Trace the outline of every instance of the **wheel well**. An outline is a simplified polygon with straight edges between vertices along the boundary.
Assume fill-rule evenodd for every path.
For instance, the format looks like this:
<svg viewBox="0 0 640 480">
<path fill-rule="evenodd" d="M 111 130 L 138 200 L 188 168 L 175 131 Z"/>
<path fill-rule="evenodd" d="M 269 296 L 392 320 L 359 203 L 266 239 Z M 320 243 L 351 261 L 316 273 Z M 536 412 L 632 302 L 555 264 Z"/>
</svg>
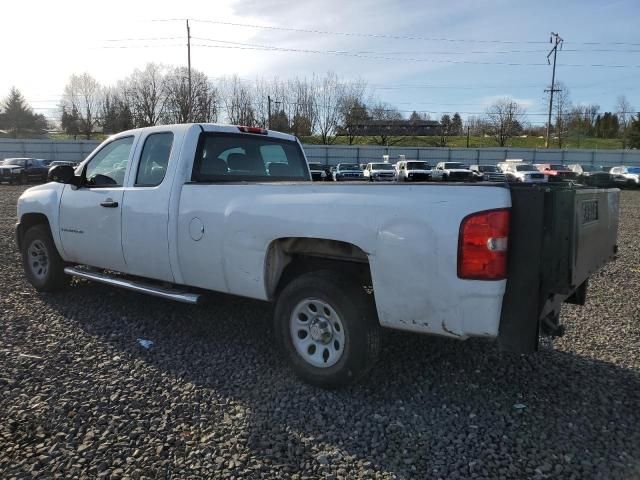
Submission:
<svg viewBox="0 0 640 480">
<path fill-rule="evenodd" d="M 353 277 L 363 282 L 362 285 L 371 285 L 371 276 L 367 253 L 357 246 L 351 243 L 327 239 L 311 238 L 288 237 L 273 241 L 268 248 L 265 266 L 265 279 L 268 298 L 273 298 L 293 279 L 306 272 L 321 270 L 334 270 Z"/>
<path fill-rule="evenodd" d="M 28 213 L 23 215 L 20 219 L 20 223 L 17 232 L 17 240 L 19 248 L 21 248 L 24 233 L 34 226 L 40 224 L 45 224 L 50 230 L 50 225 L 48 219 L 45 214 L 37 213 Z"/>
</svg>

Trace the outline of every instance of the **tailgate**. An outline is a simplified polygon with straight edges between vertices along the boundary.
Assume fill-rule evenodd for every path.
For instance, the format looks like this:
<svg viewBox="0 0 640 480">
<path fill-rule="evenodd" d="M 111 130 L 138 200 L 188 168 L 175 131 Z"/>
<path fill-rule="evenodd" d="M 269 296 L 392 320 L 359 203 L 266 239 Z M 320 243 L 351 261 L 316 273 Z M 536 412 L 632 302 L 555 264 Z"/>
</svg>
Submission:
<svg viewBox="0 0 640 480">
<path fill-rule="evenodd" d="M 521 353 L 536 351 L 541 322 L 557 322 L 562 302 L 584 303 L 588 279 L 590 275 L 616 256 L 617 244 L 619 190 L 576 187 L 568 184 L 513 186 L 511 187 L 512 205 L 508 260 L 508 277 L 501 318 L 499 342 L 503 349 Z"/>
</svg>

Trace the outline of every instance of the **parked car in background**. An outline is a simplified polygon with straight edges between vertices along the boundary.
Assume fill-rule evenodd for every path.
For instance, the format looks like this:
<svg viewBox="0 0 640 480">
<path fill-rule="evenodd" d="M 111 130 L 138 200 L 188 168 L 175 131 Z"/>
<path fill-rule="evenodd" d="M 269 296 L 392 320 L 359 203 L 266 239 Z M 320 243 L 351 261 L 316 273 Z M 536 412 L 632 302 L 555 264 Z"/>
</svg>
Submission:
<svg viewBox="0 0 640 480">
<path fill-rule="evenodd" d="M 427 162 L 421 161 L 401 161 L 396 164 L 396 173 L 397 181 L 402 182 L 406 182 L 427 181 L 431 180 L 432 168 Z"/>
<path fill-rule="evenodd" d="M 572 164 L 567 167 L 576 174 L 576 181 L 579 183 L 590 186 L 601 187 L 609 187 L 613 185 L 613 178 L 610 173 L 603 171 L 602 166 L 597 166 L 581 164 Z"/>
<path fill-rule="evenodd" d="M 383 162 L 375 163 L 377 162 L 367 163 L 365 170 L 363 171 L 364 177 L 370 181 L 394 181 L 396 177 L 394 165 L 387 163 Z"/>
<path fill-rule="evenodd" d="M 313 181 L 323 181 L 326 179 L 327 175 L 325 171 L 325 166 L 320 163 L 313 162 L 308 164 L 311 175 Z"/>
<path fill-rule="evenodd" d="M 544 183 L 548 181 L 548 177 L 531 164 L 520 161 L 506 161 L 498 164 L 498 166 L 505 175 L 508 182 L 525 183 Z"/>
<path fill-rule="evenodd" d="M 364 176 L 363 173 L 358 164 L 352 163 L 339 163 L 332 172 L 333 180 L 336 181 L 359 180 L 363 180 Z"/>
<path fill-rule="evenodd" d="M 469 168 L 472 173 L 473 179 L 477 181 L 484 181 L 501 182 L 506 181 L 506 177 L 504 173 L 500 172 L 496 165 L 471 165 Z"/>
<path fill-rule="evenodd" d="M 47 182 L 48 168 L 41 159 L 27 158 L 10 158 L 2 161 L 0 165 L 0 182 L 7 182 L 10 184 L 24 184 L 33 181 Z"/>
<path fill-rule="evenodd" d="M 549 163 L 544 163 L 540 164 L 534 164 L 535 167 L 546 176 L 547 176 L 549 181 L 559 181 L 575 179 L 577 177 L 576 173 L 563 164 Z"/>
<path fill-rule="evenodd" d="M 619 186 L 636 187 L 640 187 L 640 167 L 636 166 L 617 166 L 612 168 L 611 168 L 610 172 L 614 183 Z"/>
<path fill-rule="evenodd" d="M 432 180 L 437 181 L 468 181 L 472 180 L 472 173 L 467 166 L 459 162 L 439 162 L 436 167 L 432 172 Z"/>
</svg>

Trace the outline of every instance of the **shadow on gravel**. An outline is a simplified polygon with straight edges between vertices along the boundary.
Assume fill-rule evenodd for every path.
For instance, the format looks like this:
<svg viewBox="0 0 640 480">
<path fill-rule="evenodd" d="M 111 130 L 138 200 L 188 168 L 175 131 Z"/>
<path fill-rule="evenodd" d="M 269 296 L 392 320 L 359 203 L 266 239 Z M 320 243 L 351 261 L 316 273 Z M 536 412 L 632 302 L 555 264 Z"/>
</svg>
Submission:
<svg viewBox="0 0 640 480">
<path fill-rule="evenodd" d="M 171 375 L 171 382 L 184 381 L 194 384 L 202 399 L 222 397 L 244 405 L 246 446 L 265 463 L 293 473 L 306 465 L 327 466 L 336 463 L 358 466 L 362 470 L 391 472 L 401 477 L 480 477 L 548 475 L 569 478 L 572 471 L 580 477 L 629 478 L 640 473 L 640 437 L 639 430 L 640 378 L 637 373 L 571 353 L 546 349 L 528 358 L 500 353 L 493 343 L 482 341 L 461 342 L 390 332 L 385 335 L 382 354 L 376 368 L 364 382 L 333 393 L 308 386 L 295 379 L 272 341 L 272 305 L 220 295 L 208 306 L 193 307 L 163 301 L 76 280 L 68 291 L 55 295 L 41 295 L 42 300 L 91 335 L 111 345 L 123 357 L 138 360 Z M 135 341 L 139 338 L 151 339 L 155 345 L 147 351 Z"/>
</svg>

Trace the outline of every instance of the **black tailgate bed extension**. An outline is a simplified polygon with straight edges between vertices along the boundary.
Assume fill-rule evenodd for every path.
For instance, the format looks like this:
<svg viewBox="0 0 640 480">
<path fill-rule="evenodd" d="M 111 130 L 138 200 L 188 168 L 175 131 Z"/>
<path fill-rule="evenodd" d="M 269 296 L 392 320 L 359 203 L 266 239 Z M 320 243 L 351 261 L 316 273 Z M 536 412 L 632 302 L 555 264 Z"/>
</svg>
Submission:
<svg viewBox="0 0 640 480">
<path fill-rule="evenodd" d="M 512 204 L 508 259 L 508 276 L 502 311 L 498 340 L 501 349 L 518 353 L 529 353 L 537 350 L 540 331 L 557 336 L 563 332 L 559 323 L 560 308 L 563 302 L 584 304 L 589 276 L 605 264 L 614 259 L 617 252 L 619 189 L 586 188 L 569 184 L 548 185 L 511 185 Z"/>
</svg>

